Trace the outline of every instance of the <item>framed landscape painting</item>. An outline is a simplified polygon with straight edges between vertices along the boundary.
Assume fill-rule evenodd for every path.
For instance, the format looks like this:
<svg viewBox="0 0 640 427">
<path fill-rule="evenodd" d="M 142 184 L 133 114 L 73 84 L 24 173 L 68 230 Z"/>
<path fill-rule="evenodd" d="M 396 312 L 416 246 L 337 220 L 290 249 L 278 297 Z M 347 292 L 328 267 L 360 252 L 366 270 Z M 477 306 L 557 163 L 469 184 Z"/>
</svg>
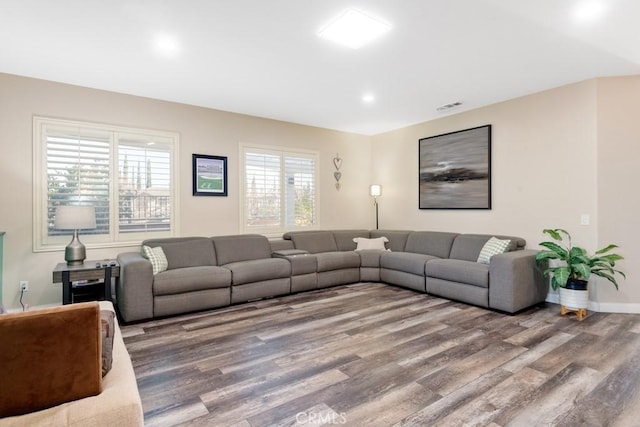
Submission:
<svg viewBox="0 0 640 427">
<path fill-rule="evenodd" d="M 192 161 L 193 185 L 193 196 L 227 196 L 227 157 L 206 155 L 192 154 Z"/>
<path fill-rule="evenodd" d="M 419 139 L 419 209 L 491 209 L 491 124 L 479 127 L 473 128 L 425 138 Z"/>
</svg>

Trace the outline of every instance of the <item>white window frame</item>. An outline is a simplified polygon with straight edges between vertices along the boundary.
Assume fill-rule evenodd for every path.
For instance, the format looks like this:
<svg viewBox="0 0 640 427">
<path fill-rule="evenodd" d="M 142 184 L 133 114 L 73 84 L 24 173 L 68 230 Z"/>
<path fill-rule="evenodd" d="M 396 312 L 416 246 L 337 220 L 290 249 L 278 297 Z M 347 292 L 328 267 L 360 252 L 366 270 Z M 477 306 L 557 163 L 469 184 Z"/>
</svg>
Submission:
<svg viewBox="0 0 640 427">
<path fill-rule="evenodd" d="M 179 236 L 180 211 L 179 182 L 179 133 L 173 132 L 135 128 L 38 116 L 33 116 L 33 123 L 33 239 L 33 252 L 57 251 L 65 248 L 70 240 L 70 235 L 58 236 L 49 236 L 47 224 L 47 181 L 48 177 L 47 142 L 47 127 L 70 126 L 110 133 L 110 160 L 109 233 L 94 235 L 88 234 L 84 235 L 80 232 L 82 241 L 87 248 L 101 248 L 131 246 L 139 245 L 143 239 Z M 151 231 L 132 233 L 120 233 L 119 228 L 118 196 L 119 192 L 118 153 L 118 135 L 138 135 L 160 138 L 170 143 L 170 178 L 171 182 L 170 191 L 171 209 L 170 226 L 168 231 Z"/>
<path fill-rule="evenodd" d="M 257 233 L 262 234 L 268 237 L 281 237 L 283 233 L 290 231 L 316 230 L 320 228 L 320 175 L 319 171 L 320 155 L 318 151 L 286 147 L 263 145 L 244 143 L 239 143 L 239 168 L 240 174 L 239 178 L 240 188 L 240 226 L 243 233 Z M 284 214 L 285 204 L 280 202 L 280 212 L 281 223 L 279 227 L 266 227 L 260 228 L 247 226 L 246 203 L 246 170 L 245 157 L 246 153 L 252 151 L 261 152 L 266 154 L 279 155 L 283 158 L 288 155 L 293 156 L 314 157 L 314 205 L 315 221 L 312 226 L 297 227 L 284 225 Z M 280 179 L 280 197 L 284 195 L 285 181 L 284 174 L 282 173 Z"/>
</svg>

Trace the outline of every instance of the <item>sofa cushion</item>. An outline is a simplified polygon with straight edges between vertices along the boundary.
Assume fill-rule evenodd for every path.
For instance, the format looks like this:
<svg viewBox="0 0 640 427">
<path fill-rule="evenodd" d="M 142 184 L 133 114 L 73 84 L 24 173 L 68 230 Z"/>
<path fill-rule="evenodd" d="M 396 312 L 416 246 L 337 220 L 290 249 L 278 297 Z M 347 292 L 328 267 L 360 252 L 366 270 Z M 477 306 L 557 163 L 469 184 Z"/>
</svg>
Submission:
<svg viewBox="0 0 640 427">
<path fill-rule="evenodd" d="M 449 258 L 452 246 L 455 239 L 459 234 L 446 232 L 424 231 L 417 231 L 409 234 L 405 247 L 405 251 L 415 253 L 429 255 L 440 258 Z"/>
<path fill-rule="evenodd" d="M 382 251 L 386 250 L 385 244 L 389 241 L 386 237 L 382 236 L 384 237 L 372 238 L 373 239 L 358 237 L 353 239 L 357 246 L 356 245 L 355 251 L 370 250 L 382 250 Z"/>
<path fill-rule="evenodd" d="M 232 275 L 232 285 L 238 285 L 268 280 L 291 277 L 291 265 L 289 261 L 283 258 L 268 258 L 264 259 L 251 260 L 226 264 L 223 266 L 231 271 Z"/>
<path fill-rule="evenodd" d="M 502 240 L 495 237 L 491 237 L 485 244 L 481 250 L 477 260 L 478 263 L 489 264 L 492 256 L 508 251 L 508 248 L 511 242 L 510 240 Z"/>
<path fill-rule="evenodd" d="M 489 284 L 489 266 L 485 264 L 481 264 L 476 262 L 451 259 L 436 259 L 426 262 L 425 271 L 426 276 L 454 282 L 472 285 L 480 287 L 488 288 Z"/>
<path fill-rule="evenodd" d="M 265 236 L 256 234 L 247 234 L 245 235 L 217 236 L 212 238 L 216 250 L 218 265 L 223 265 L 237 262 L 262 259 L 267 258 L 271 258 L 272 251 L 271 246 L 268 240 Z"/>
<path fill-rule="evenodd" d="M 152 271 L 154 275 L 155 275 L 163 271 L 167 270 L 168 266 L 168 261 L 163 250 L 161 246 L 155 247 L 151 247 L 143 244 L 142 249 L 142 255 L 150 261 L 152 267 Z"/>
<path fill-rule="evenodd" d="M 155 296 L 162 295 L 169 295 L 202 290 L 229 287 L 231 283 L 231 273 L 228 269 L 217 266 L 200 266 L 198 267 L 188 267 L 162 272 L 154 277 L 153 286 L 153 293 Z"/>
<path fill-rule="evenodd" d="M 334 230 L 333 233 L 334 238 L 338 251 L 352 251 L 356 249 L 356 244 L 354 239 L 359 238 L 369 238 L 370 236 L 368 230 Z"/>
<path fill-rule="evenodd" d="M 396 270 L 425 277 L 425 264 L 428 260 L 439 259 L 435 256 L 416 253 L 404 252 L 383 252 L 380 258 L 380 267 L 392 270 Z"/>
<path fill-rule="evenodd" d="M 23 414 L 40 410 L 71 401 L 100 394 L 102 390 L 101 355 L 101 340 L 99 306 L 96 302 L 60 306 L 51 308 L 10 314 L 0 316 L 0 342 L 2 346 L 0 353 L 0 417 Z"/>
<path fill-rule="evenodd" d="M 214 247 L 210 239 L 204 238 L 195 238 L 185 241 L 179 241 L 168 243 L 164 243 L 161 245 L 166 255 L 169 264 L 167 269 L 179 269 L 187 267 L 208 266 L 216 266 L 216 256 Z"/>
<path fill-rule="evenodd" d="M 329 231 L 315 231 L 313 232 L 309 232 L 289 233 L 285 234 L 285 238 L 289 237 L 294 242 L 295 248 L 305 250 L 311 253 L 332 252 L 339 251 L 335 241 L 333 233 Z"/>
<path fill-rule="evenodd" d="M 393 230 L 370 230 L 370 238 L 386 237 L 389 241 L 385 246 L 392 251 L 404 251 L 407 239 L 411 231 Z"/>
<path fill-rule="evenodd" d="M 113 358 L 112 351 L 113 353 L 113 346 L 115 330 L 115 312 L 112 310 L 100 310 L 101 329 L 102 351 L 101 349 L 102 367 L 102 375 L 103 377 L 111 370 Z"/>
<path fill-rule="evenodd" d="M 324 252 L 315 254 L 317 261 L 318 272 L 320 272 L 360 267 L 360 256 L 355 252 Z"/>
</svg>

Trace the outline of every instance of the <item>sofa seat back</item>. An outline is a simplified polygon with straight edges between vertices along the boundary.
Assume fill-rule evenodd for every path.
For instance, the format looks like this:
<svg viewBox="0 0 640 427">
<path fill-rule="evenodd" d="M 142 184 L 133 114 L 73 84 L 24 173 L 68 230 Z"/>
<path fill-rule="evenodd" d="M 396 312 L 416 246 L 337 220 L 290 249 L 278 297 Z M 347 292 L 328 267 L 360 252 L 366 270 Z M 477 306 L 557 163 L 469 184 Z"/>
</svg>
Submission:
<svg viewBox="0 0 640 427">
<path fill-rule="evenodd" d="M 333 235 L 338 251 L 354 251 L 358 245 L 352 240 L 355 238 L 370 238 L 370 232 L 367 230 L 332 230 Z"/>
<path fill-rule="evenodd" d="M 142 242 L 142 245 L 154 247 L 161 246 L 168 262 L 168 270 L 179 269 L 190 267 L 205 266 L 213 266 L 217 265 L 216 252 L 213 244 L 209 238 L 203 237 L 187 237 L 183 238 L 149 239 Z"/>
<path fill-rule="evenodd" d="M 439 258 L 449 258 L 452 246 L 455 239 L 460 234 L 456 233 L 445 232 L 425 231 L 416 231 L 409 234 L 405 247 L 405 251 L 408 252 L 433 256 Z"/>
<path fill-rule="evenodd" d="M 256 234 L 218 236 L 210 238 L 213 242 L 217 255 L 218 265 L 222 265 L 244 261 L 271 258 L 272 252 L 271 246 L 268 240 L 265 236 Z"/>
<path fill-rule="evenodd" d="M 283 235 L 283 239 L 293 241 L 295 248 L 307 251 L 313 254 L 325 252 L 334 252 L 339 251 L 333 233 L 330 231 L 306 231 L 304 232 L 290 232 Z"/>
<path fill-rule="evenodd" d="M 97 395 L 102 392 L 101 360 L 101 322 L 98 302 L 59 306 L 46 309 L 15 313 L 0 316 L 0 342 L 2 346 L 0 353 L 0 418 L 9 416 L 20 415 L 45 409 L 71 401 Z"/>
<path fill-rule="evenodd" d="M 405 251 L 406 242 L 411 231 L 393 230 L 370 230 L 370 238 L 376 238 L 385 237 L 390 241 L 385 245 L 388 250 L 398 252 Z"/>
<path fill-rule="evenodd" d="M 510 240 L 511 242 L 508 251 L 523 250 L 526 244 L 525 240 L 521 238 L 513 236 L 474 234 L 462 234 L 455 237 L 449 258 L 468 261 L 477 261 L 479 255 L 484 245 L 492 236 L 502 240 Z"/>
</svg>

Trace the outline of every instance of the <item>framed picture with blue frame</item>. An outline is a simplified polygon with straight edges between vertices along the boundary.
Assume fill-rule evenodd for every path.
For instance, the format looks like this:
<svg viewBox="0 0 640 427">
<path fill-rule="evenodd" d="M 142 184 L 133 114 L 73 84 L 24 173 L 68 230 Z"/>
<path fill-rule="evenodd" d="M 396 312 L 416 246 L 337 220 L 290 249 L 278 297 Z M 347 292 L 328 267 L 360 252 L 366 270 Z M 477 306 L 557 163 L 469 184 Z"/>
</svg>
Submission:
<svg viewBox="0 0 640 427">
<path fill-rule="evenodd" d="M 227 157 L 219 156 L 196 154 L 192 154 L 193 191 L 193 196 L 228 196 L 227 175 Z"/>
</svg>

